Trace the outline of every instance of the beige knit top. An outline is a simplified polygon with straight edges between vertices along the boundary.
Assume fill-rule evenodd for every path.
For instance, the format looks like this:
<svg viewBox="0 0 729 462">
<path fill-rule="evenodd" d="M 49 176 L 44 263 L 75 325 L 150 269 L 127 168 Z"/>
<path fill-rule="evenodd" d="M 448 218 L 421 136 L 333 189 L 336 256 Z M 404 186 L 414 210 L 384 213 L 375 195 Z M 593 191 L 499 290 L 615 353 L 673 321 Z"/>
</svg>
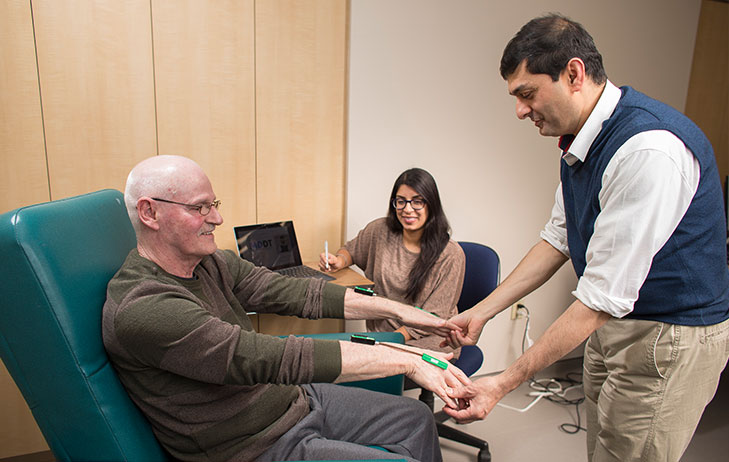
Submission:
<svg viewBox="0 0 729 462">
<path fill-rule="evenodd" d="M 380 296 L 406 303 L 411 303 L 425 310 L 447 319 L 458 313 L 456 305 L 461 292 L 465 270 L 465 256 L 460 246 L 455 241 L 450 240 L 427 276 L 423 288 L 412 303 L 404 300 L 410 272 L 420 254 L 409 251 L 404 245 L 402 234 L 390 232 L 383 217 L 370 223 L 343 247 L 351 254 L 354 263 L 364 271 L 366 277 L 375 283 L 374 291 Z M 408 344 L 424 348 L 447 352 L 455 351 L 456 358 L 461 351 L 446 347 L 440 348 L 441 337 L 406 326 L 407 331 L 413 339 Z M 396 320 L 367 320 L 367 329 L 371 331 L 393 331 L 401 327 Z"/>
</svg>

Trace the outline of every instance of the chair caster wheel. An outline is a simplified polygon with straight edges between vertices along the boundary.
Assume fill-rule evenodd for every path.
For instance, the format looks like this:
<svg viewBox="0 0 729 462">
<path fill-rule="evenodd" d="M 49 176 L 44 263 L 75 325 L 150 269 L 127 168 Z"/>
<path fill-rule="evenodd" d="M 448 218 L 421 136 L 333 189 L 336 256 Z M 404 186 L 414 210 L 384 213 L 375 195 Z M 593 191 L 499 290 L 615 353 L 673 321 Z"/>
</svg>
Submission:
<svg viewBox="0 0 729 462">
<path fill-rule="evenodd" d="M 479 451 L 477 460 L 479 461 L 477 462 L 491 462 L 491 455 L 488 449 L 483 449 Z"/>
</svg>

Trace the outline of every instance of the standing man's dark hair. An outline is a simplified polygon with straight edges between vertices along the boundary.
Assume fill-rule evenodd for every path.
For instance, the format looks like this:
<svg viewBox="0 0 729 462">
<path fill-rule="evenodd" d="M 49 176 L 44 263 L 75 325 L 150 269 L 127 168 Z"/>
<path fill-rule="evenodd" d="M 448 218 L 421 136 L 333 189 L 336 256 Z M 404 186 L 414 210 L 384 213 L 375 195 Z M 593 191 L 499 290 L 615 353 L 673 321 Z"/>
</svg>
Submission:
<svg viewBox="0 0 729 462">
<path fill-rule="evenodd" d="M 596 84 L 600 85 L 606 81 L 607 77 L 603 64 L 602 57 L 596 47 L 592 36 L 578 23 L 558 14 L 552 14 L 533 19 L 523 26 L 507 45 L 503 53 L 500 68 L 500 75 L 505 79 L 516 71 L 521 62 L 525 60 L 527 69 L 531 74 L 547 74 L 556 82 L 570 59 L 577 57 L 585 63 L 585 72 Z"/>
</svg>

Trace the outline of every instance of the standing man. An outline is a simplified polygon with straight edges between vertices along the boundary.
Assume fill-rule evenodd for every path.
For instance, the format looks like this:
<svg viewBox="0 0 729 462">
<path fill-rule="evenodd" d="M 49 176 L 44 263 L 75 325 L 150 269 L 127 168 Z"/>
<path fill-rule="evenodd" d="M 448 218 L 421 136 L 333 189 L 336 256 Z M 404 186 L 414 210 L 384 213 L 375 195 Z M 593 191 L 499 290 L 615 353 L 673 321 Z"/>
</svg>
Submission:
<svg viewBox="0 0 729 462">
<path fill-rule="evenodd" d="M 453 365 L 436 367 L 417 355 L 382 345 L 367 345 L 293 337 L 281 338 L 256 333 L 245 312 L 250 311 L 315 318 L 332 317 L 363 319 L 394 317 L 406 324 L 445 334 L 457 326 L 415 308 L 379 297 L 368 297 L 317 279 L 291 279 L 249 264 L 233 252 L 218 250 L 212 233 L 223 221 L 211 183 L 200 167 L 190 159 L 176 156 L 157 156 L 142 161 L 129 173 L 124 198 L 137 236 L 137 245 L 109 284 L 102 319 L 104 344 L 128 394 L 149 420 L 159 441 L 176 459 L 196 461 L 256 461 L 387 458 L 412 461 L 442 461 L 432 413 L 427 406 L 412 399 L 328 384 L 403 374 L 455 405 L 446 392 L 471 381 Z M 377 445 L 390 450 L 386 453 L 368 446 Z"/>
<path fill-rule="evenodd" d="M 729 353 L 729 278 L 726 255 L 726 230 L 720 183 L 712 147 L 701 131 L 683 114 L 629 87 L 618 88 L 607 80 L 600 54 L 584 27 L 561 15 L 550 15 L 529 21 L 504 48 L 500 71 L 516 101 L 517 117 L 533 121 L 542 136 L 560 137 L 561 179 L 551 217 L 541 234 L 541 238 L 503 283 L 476 307 L 451 319 L 463 329 L 450 335 L 451 346 L 476 343 L 485 322 L 546 282 L 570 258 L 579 279 L 574 301 L 534 345 L 501 374 L 479 380 L 463 392 L 450 395 L 461 399 L 458 409 L 445 407 L 447 413 L 462 423 L 485 417 L 502 397 L 543 368 L 565 355 L 589 337 L 584 354 L 584 384 L 588 422 L 588 458 L 593 461 L 678 461 L 690 441 L 704 408 L 713 396 Z"/>
</svg>

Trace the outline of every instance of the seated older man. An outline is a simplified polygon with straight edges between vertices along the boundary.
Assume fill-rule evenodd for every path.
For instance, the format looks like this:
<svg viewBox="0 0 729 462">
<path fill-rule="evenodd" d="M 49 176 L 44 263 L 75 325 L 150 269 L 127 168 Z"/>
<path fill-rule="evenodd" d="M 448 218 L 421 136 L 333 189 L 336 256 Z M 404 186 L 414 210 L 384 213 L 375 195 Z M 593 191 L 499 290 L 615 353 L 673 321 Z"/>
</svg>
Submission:
<svg viewBox="0 0 729 462">
<path fill-rule="evenodd" d="M 416 400 L 330 384 L 402 373 L 455 407 L 447 393 L 470 382 L 466 376 L 452 365 L 445 370 L 423 361 L 419 356 L 382 345 L 368 345 L 294 337 L 280 338 L 256 333 L 245 312 L 252 311 L 313 318 L 334 317 L 353 319 L 397 318 L 402 323 L 446 335 L 455 325 L 416 309 L 379 297 L 368 297 L 317 279 L 291 279 L 248 263 L 233 252 L 218 250 L 212 233 L 223 221 L 212 185 L 202 169 L 193 160 L 176 156 L 157 156 L 142 161 L 129 174 L 124 198 L 139 242 L 109 284 L 103 316 L 103 340 L 126 391 L 150 421 L 159 441 L 175 457 L 182 460 L 257 461 L 373 458 L 418 461 L 441 461 L 438 439 L 430 409 Z M 387 453 L 368 446 L 382 446 L 391 452 Z"/>
</svg>

